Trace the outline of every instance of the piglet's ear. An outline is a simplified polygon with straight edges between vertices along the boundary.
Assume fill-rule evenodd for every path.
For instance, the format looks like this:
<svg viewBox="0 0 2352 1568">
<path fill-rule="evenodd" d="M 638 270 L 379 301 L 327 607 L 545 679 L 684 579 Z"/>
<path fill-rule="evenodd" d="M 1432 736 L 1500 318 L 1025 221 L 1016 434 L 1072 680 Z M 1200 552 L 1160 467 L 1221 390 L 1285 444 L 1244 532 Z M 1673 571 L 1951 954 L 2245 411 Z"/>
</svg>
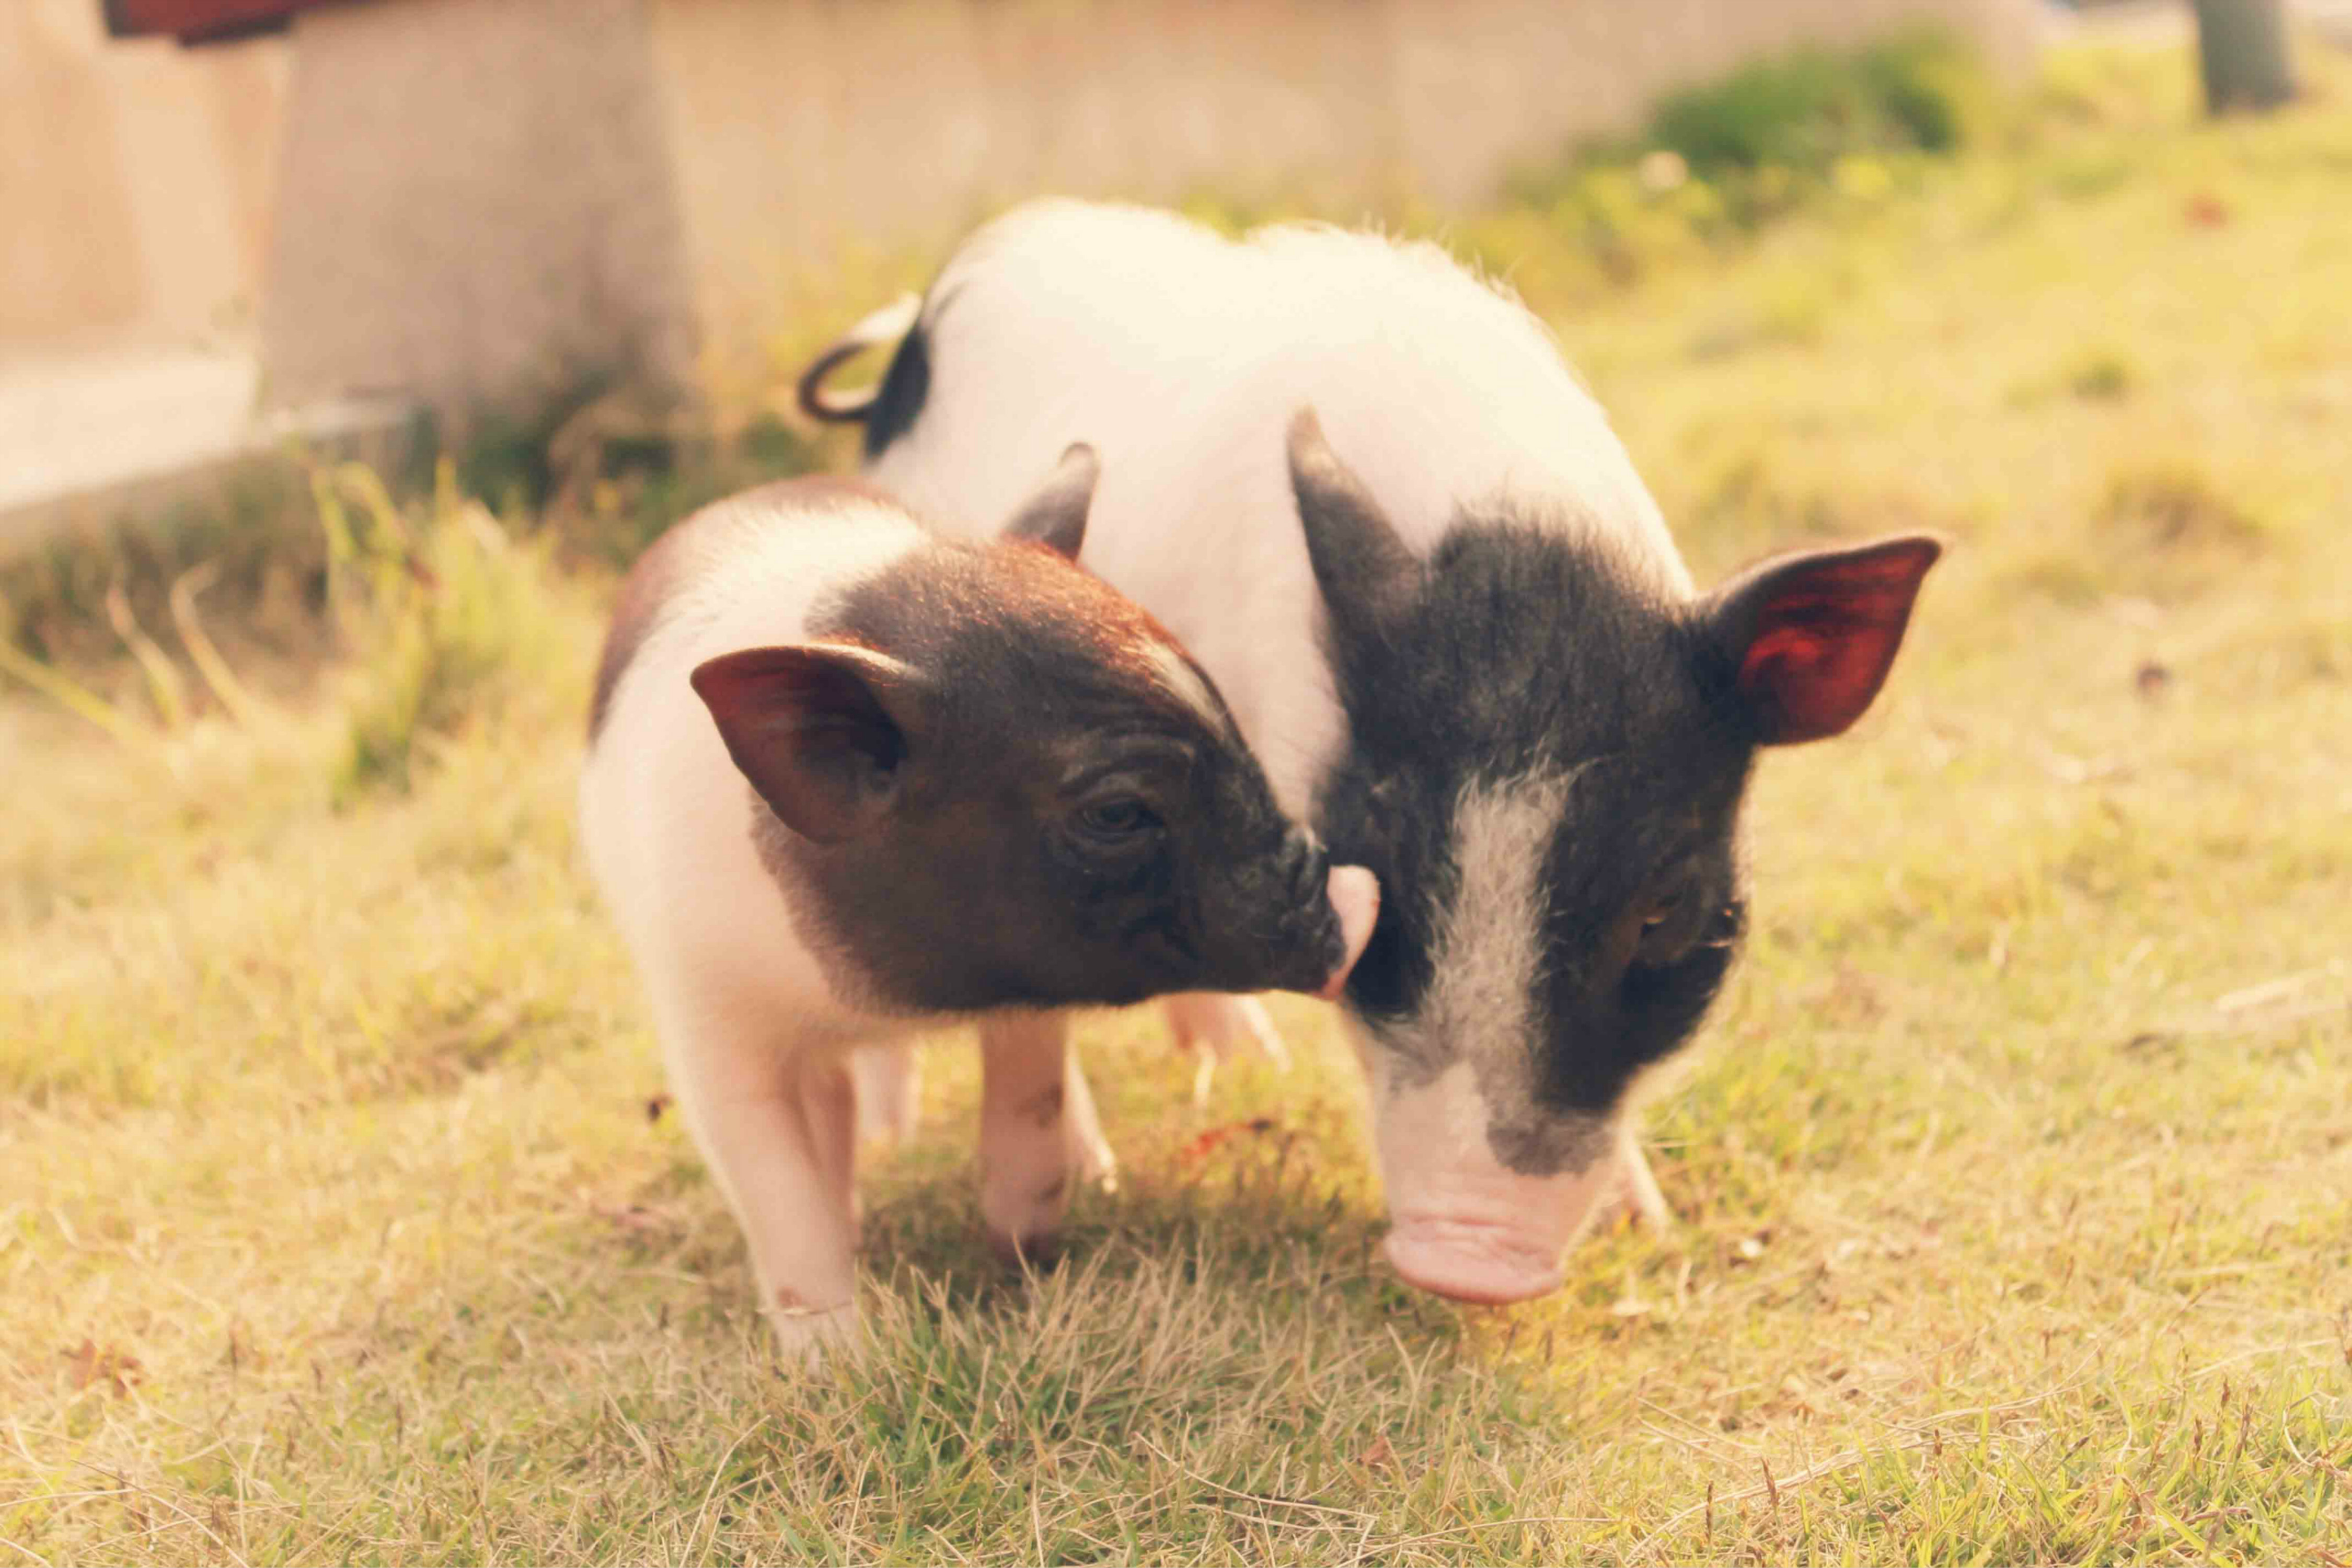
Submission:
<svg viewBox="0 0 2352 1568">
<path fill-rule="evenodd" d="M 1362 482 L 1334 452 L 1311 405 L 1297 409 L 1288 428 L 1286 454 L 1292 489 L 1305 532 L 1310 561 L 1334 633 L 1343 647 L 1378 640 L 1410 606 L 1422 588 L 1423 569 Z"/>
<path fill-rule="evenodd" d="M 1100 467 L 1094 449 L 1083 442 L 1069 447 L 1042 486 L 1015 512 L 1000 531 L 1001 538 L 1040 542 L 1073 563 L 1078 558 Z"/>
<path fill-rule="evenodd" d="M 691 684 L 710 711 L 732 759 L 776 816 L 797 834 L 820 844 L 837 844 L 873 832 L 889 814 L 901 793 L 909 762 L 911 729 L 918 727 L 923 699 L 921 676 L 902 662 L 850 644 L 821 643 L 741 650 L 709 660 L 693 670 Z"/>
<path fill-rule="evenodd" d="M 1713 636 L 1736 669 L 1737 690 L 1753 717 L 1759 744 L 1789 744 L 1826 738 L 1843 732 L 1864 714 L 1885 680 L 1903 638 L 1922 580 L 1941 553 L 1942 543 L 1932 536 L 1906 534 L 1856 547 L 1807 552 L 1766 562 L 1723 586 L 1709 599 L 1706 612 Z"/>
</svg>

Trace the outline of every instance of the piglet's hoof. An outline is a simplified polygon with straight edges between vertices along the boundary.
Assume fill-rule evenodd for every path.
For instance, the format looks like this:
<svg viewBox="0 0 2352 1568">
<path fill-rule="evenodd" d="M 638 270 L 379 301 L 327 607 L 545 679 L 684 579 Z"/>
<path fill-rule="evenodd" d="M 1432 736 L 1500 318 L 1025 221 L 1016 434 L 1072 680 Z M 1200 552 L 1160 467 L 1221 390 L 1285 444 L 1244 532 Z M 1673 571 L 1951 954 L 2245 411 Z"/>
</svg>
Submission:
<svg viewBox="0 0 2352 1568">
<path fill-rule="evenodd" d="M 854 1303 L 844 1302 L 827 1306 L 814 1305 L 788 1286 L 774 1289 L 763 1313 L 773 1332 L 781 1357 L 787 1362 L 814 1363 L 826 1355 L 841 1353 L 856 1342 L 857 1318 Z"/>
</svg>

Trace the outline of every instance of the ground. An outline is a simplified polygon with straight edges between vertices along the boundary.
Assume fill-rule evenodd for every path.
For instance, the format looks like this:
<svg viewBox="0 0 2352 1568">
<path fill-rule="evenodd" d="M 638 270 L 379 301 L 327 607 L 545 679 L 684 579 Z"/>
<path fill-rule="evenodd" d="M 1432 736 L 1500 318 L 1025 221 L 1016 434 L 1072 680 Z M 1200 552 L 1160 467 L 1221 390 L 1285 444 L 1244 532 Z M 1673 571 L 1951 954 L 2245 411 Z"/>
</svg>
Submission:
<svg viewBox="0 0 2352 1568">
<path fill-rule="evenodd" d="M 1103 1017 L 1086 1039 L 1124 1175 L 1081 1199 L 1065 1266 L 1025 1279 L 989 1261 L 968 1177 L 973 1064 L 952 1040 L 933 1053 L 921 1138 L 867 1178 L 868 1353 L 813 1373 L 772 1364 L 735 1230 L 676 1122 L 633 980 L 580 872 L 569 816 L 602 576 L 558 570 L 443 496 L 432 591 L 487 612 L 400 621 L 398 574 L 357 600 L 346 668 L 255 689 L 158 742 L 131 665 L 87 679 L 119 732 L 20 687 L 0 714 L 0 1557 L 28 1562 L 2343 1562 L 2352 1557 L 2352 71 L 2314 51 L 2312 100 L 2267 121 L 2202 126 L 2178 54 L 2060 58 L 2027 128 L 1947 162 L 1841 175 L 1839 192 L 1737 243 L 1619 268 L 1601 288 L 1535 205 L 1460 216 L 1456 241 L 1511 275 L 1590 375 L 1707 579 L 1776 546 L 1924 524 L 1952 537 L 1886 696 L 1855 735 L 1768 760 L 1748 823 L 1757 931 L 1732 993 L 1646 1119 L 1677 1229 L 1590 1237 L 1549 1300 L 1466 1310 L 1409 1292 L 1383 1271 L 1351 1067 L 1318 1005 L 1279 1007 L 1299 1065 L 1228 1070 L 1203 1110 L 1150 1014 Z"/>
</svg>

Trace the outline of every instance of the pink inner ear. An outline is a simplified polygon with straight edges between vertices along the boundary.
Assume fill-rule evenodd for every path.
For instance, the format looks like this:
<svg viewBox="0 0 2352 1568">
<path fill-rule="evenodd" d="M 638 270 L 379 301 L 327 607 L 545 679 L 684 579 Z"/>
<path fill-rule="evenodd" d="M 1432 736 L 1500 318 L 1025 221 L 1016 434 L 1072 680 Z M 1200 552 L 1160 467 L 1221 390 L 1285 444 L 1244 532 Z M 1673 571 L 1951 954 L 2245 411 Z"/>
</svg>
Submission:
<svg viewBox="0 0 2352 1568">
<path fill-rule="evenodd" d="M 1868 708 L 1885 679 L 1902 640 L 1921 580 L 1938 552 L 1930 546 L 1824 559 L 1791 572 L 1773 586 L 1757 612 L 1755 630 L 1739 667 L 1738 687 L 1759 713 L 1766 743 L 1792 743 L 1834 736 L 1852 726 Z"/>
<path fill-rule="evenodd" d="M 693 670 L 691 683 L 709 709 L 732 761 L 779 818 L 794 831 L 818 843 L 838 843 L 868 830 L 889 807 L 896 771 L 907 753 L 905 736 L 867 682 L 895 663 L 845 646 L 817 645 L 745 649 L 714 658 Z"/>
</svg>

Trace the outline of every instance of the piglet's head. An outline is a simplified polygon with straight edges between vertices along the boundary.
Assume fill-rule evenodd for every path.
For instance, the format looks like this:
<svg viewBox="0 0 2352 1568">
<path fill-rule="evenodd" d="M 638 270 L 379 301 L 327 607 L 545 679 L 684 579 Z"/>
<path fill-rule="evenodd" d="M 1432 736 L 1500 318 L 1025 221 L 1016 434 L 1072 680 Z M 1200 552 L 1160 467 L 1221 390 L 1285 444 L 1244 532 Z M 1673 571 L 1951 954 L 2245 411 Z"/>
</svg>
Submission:
<svg viewBox="0 0 2352 1568">
<path fill-rule="evenodd" d="M 1938 542 L 1910 535 L 1779 557 L 1697 598 L 1677 593 L 1606 529 L 1508 493 L 1465 505 L 1427 556 L 1410 551 L 1308 413 L 1294 425 L 1287 456 L 1351 741 L 1322 788 L 1320 823 L 1337 854 L 1372 868 L 1385 891 L 1379 926 L 1347 989 L 1373 1093 L 1378 1143 L 1393 1224 L 1387 1252 L 1406 1279 L 1447 1296 L 1501 1302 L 1553 1289 L 1565 1244 L 1616 1183 L 1619 1110 L 1638 1072 L 1687 1043 L 1725 978 L 1746 925 L 1735 841 L 1740 805 L 1758 749 L 1831 738 L 1860 719 L 1888 676 Z"/>
<path fill-rule="evenodd" d="M 848 590 L 812 618 L 812 641 L 730 653 L 699 666 L 692 683 L 765 811 L 754 816 L 759 848 L 846 992 L 879 1007 L 922 1012 L 1135 1001 L 1169 991 L 1287 989 L 1335 995 L 1374 924 L 1378 884 L 1360 868 L 1334 868 L 1318 842 L 1279 812 L 1265 777 L 1207 676 L 1156 622 L 1076 563 L 1097 470 L 1091 451 L 1075 447 L 993 544 L 930 543 Z"/>
</svg>

